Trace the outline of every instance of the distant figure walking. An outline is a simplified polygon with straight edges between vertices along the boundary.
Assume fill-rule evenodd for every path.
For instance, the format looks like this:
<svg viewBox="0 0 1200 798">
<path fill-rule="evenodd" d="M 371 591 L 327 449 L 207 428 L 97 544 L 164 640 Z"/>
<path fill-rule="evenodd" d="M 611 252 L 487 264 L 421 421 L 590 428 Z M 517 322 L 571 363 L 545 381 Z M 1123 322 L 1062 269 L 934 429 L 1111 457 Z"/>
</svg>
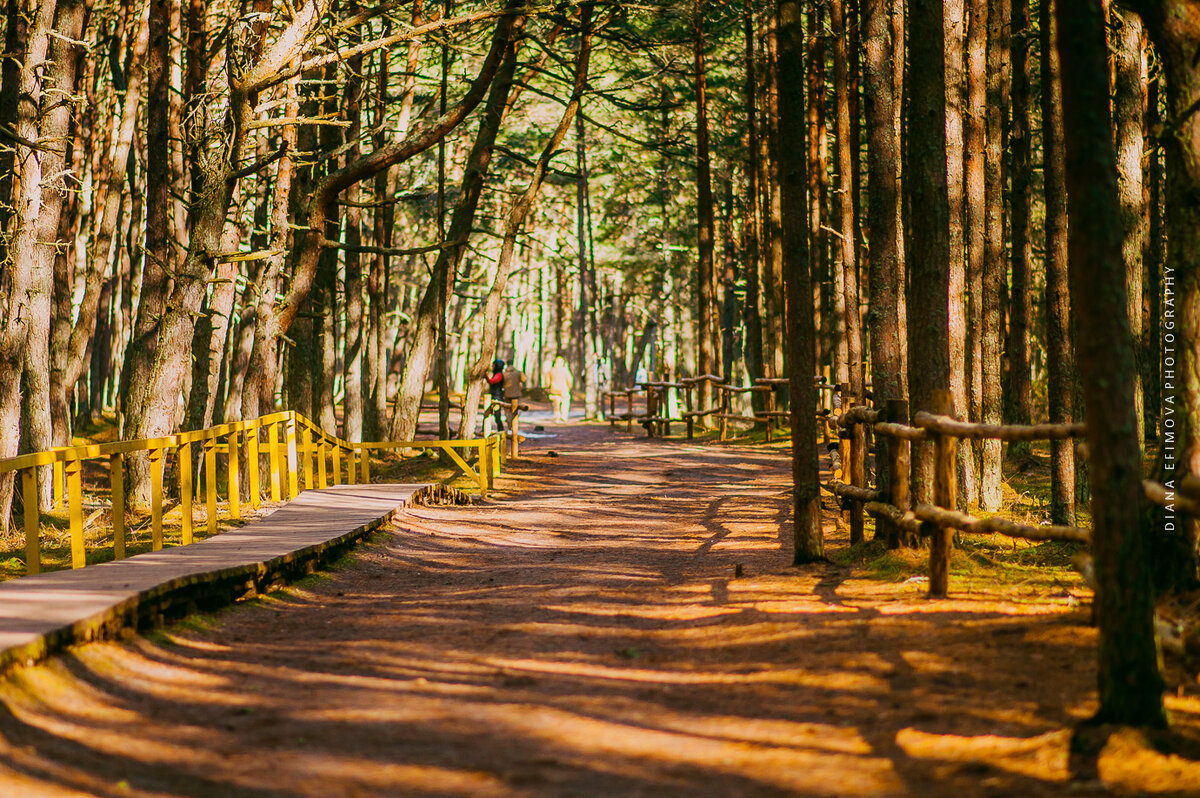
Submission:
<svg viewBox="0 0 1200 798">
<path fill-rule="evenodd" d="M 568 418 L 571 400 L 571 392 L 573 385 L 573 377 L 562 356 L 557 356 L 552 367 L 549 372 L 549 394 L 553 407 L 553 417 L 555 422 L 565 422 Z"/>
<path fill-rule="evenodd" d="M 500 359 L 494 359 L 492 366 L 492 371 L 486 379 L 489 387 L 489 395 L 492 401 L 497 403 L 494 407 L 494 418 L 497 429 L 502 432 L 504 428 L 500 405 L 504 402 L 504 374 L 505 362 Z"/>
<path fill-rule="evenodd" d="M 503 374 L 503 397 L 506 404 L 506 415 L 511 429 L 513 417 L 517 414 L 526 379 L 524 373 L 512 365 L 508 365 Z"/>
</svg>

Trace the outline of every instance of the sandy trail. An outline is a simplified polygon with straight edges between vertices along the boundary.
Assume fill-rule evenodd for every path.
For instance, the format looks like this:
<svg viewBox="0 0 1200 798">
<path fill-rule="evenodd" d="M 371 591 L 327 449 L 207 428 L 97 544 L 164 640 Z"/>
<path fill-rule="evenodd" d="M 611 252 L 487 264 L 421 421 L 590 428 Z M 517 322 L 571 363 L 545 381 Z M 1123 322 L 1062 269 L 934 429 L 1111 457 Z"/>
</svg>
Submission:
<svg viewBox="0 0 1200 798">
<path fill-rule="evenodd" d="M 545 424 L 552 437 L 532 438 L 489 502 L 470 508 L 414 508 L 398 529 L 376 536 L 341 568 L 289 591 L 145 638 L 88 646 L 11 676 L 0 689 L 0 795 L 227 796 L 573 795 L 1049 796 L 1151 791 L 1200 795 L 1200 768 L 1194 760 L 1115 737 L 1091 774 L 1068 759 L 1069 727 L 1094 710 L 1094 635 L 1081 608 L 978 593 L 929 602 L 920 583 L 879 584 L 834 566 L 790 567 L 789 468 L 782 449 L 652 442 L 599 426 Z M 1180 724 L 1194 730 L 1200 710 L 1193 688 L 1171 704 Z"/>
</svg>

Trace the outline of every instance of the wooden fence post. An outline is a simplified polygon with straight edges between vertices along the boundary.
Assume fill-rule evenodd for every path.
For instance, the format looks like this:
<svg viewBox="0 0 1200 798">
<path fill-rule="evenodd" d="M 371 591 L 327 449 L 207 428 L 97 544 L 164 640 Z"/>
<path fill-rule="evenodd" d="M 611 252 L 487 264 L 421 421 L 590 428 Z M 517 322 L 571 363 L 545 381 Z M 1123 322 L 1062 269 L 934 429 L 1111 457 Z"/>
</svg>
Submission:
<svg viewBox="0 0 1200 798">
<path fill-rule="evenodd" d="M 867 488 L 866 465 L 867 454 L 866 437 L 866 423 L 855 423 L 850 429 L 852 444 L 852 456 L 848 465 L 850 476 L 850 484 L 862 488 Z M 863 502 L 856 500 L 852 500 L 850 525 L 851 531 L 851 542 L 861 542 L 865 539 Z M 854 404 L 858 404 L 859 397 L 855 397 Z"/>
<path fill-rule="evenodd" d="M 953 511 L 956 507 L 956 459 L 957 439 L 953 436 L 935 433 L 934 505 Z M 930 546 L 930 597 L 947 597 L 953 530 L 949 527 L 938 527 L 931 537 Z M 932 410 L 935 414 L 953 416 L 953 400 L 948 390 L 939 390 L 934 393 Z"/>
<path fill-rule="evenodd" d="M 728 434 L 728 416 L 731 411 L 731 403 L 732 392 L 725 386 L 714 383 L 713 386 L 720 396 L 718 401 L 720 418 L 719 421 L 719 440 L 723 442 L 727 440 Z"/>
<path fill-rule="evenodd" d="M 370 460 L 369 451 L 365 446 L 360 449 L 360 482 L 365 485 L 370 483 Z"/>
<path fill-rule="evenodd" d="M 887 485 L 890 503 L 903 514 L 912 509 L 909 488 L 911 445 L 909 441 L 895 437 L 876 435 L 876 441 L 886 440 L 888 469 L 887 470 Z M 886 420 L 892 423 L 908 425 L 909 421 L 908 402 L 902 399 L 887 400 L 886 409 Z M 887 524 L 887 543 L 890 548 L 900 547 L 901 543 L 913 543 L 910 535 L 893 523 L 878 521 Z"/>
</svg>

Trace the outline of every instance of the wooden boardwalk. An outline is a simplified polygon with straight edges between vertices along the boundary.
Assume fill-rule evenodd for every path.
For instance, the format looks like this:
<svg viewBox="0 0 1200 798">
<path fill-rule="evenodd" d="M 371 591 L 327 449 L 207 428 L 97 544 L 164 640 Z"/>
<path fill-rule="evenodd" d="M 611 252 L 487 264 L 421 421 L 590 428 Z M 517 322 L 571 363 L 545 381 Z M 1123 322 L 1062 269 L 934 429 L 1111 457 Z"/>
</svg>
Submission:
<svg viewBox="0 0 1200 798">
<path fill-rule="evenodd" d="M 58 571 L 0 583 L 0 671 L 19 663 L 33 663 L 66 646 L 125 633 L 200 609 L 216 607 L 269 589 L 289 579 L 312 572 L 316 566 L 388 521 L 421 485 L 347 485 L 307 491 L 263 519 L 188 546 L 171 548 L 76 570 Z"/>
</svg>

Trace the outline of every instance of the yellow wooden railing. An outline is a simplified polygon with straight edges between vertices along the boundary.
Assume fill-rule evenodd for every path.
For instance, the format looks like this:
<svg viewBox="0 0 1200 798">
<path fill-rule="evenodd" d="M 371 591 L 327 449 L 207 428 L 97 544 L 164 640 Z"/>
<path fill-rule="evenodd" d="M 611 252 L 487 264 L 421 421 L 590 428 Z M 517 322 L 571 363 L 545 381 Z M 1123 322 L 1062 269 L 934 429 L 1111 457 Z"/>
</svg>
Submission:
<svg viewBox="0 0 1200 798">
<path fill-rule="evenodd" d="M 154 551 L 163 547 L 164 474 L 171 458 L 176 462 L 184 546 L 193 542 L 193 445 L 202 447 L 207 530 L 210 535 L 217 533 L 217 458 L 222 455 L 226 461 L 228 485 L 228 518 L 240 520 L 241 477 L 239 459 L 244 449 L 250 505 L 257 509 L 261 500 L 261 454 L 267 456 L 269 497 L 274 503 L 299 494 L 301 470 L 305 489 L 341 484 L 345 457 L 345 484 L 370 482 L 370 450 L 440 448 L 478 487 L 485 497 L 501 467 L 503 448 L 500 435 L 467 440 L 353 443 L 328 434 L 311 420 L 293 411 L 283 411 L 253 419 L 165 437 L 66 447 L 0 460 L 0 474 L 18 472 L 23 504 L 27 574 L 38 574 L 41 569 L 38 469 L 53 466 L 53 500 L 56 510 L 67 504 L 72 568 L 85 566 L 82 470 L 84 461 L 108 458 L 114 559 L 126 557 L 124 457 L 137 452 L 148 452 L 151 472 L 151 546 Z M 474 448 L 478 452 L 477 468 L 473 468 L 457 450 Z"/>
</svg>

